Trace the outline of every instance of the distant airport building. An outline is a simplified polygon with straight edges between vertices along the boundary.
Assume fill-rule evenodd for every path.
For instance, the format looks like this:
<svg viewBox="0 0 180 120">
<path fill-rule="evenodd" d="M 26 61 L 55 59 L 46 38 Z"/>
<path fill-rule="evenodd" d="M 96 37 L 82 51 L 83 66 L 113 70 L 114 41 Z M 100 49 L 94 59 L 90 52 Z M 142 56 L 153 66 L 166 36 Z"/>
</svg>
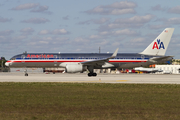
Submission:
<svg viewBox="0 0 180 120">
<path fill-rule="evenodd" d="M 180 74 L 180 65 L 155 65 L 155 68 L 158 68 L 164 71 L 162 72 L 157 72 L 157 74 L 162 74 L 160 73 L 165 74 Z"/>
</svg>

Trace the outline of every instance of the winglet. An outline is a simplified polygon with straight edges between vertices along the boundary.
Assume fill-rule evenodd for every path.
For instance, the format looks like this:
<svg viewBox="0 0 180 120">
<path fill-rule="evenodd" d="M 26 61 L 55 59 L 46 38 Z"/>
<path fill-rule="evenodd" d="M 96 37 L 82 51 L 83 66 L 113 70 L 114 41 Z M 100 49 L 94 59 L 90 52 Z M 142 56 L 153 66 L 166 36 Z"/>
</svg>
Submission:
<svg viewBox="0 0 180 120">
<path fill-rule="evenodd" d="M 81 64 L 86 65 L 94 65 L 98 64 L 102 65 L 106 63 L 104 62 L 108 62 L 110 58 L 111 59 L 112 59 L 116 57 L 118 52 L 118 49 L 120 48 L 117 48 L 114 53 L 113 53 L 111 57 L 103 59 L 97 60 L 93 60 L 89 61 L 81 62 Z"/>
<path fill-rule="evenodd" d="M 117 48 L 113 54 L 109 59 L 115 58 L 117 56 L 118 50 L 120 48 Z"/>
</svg>

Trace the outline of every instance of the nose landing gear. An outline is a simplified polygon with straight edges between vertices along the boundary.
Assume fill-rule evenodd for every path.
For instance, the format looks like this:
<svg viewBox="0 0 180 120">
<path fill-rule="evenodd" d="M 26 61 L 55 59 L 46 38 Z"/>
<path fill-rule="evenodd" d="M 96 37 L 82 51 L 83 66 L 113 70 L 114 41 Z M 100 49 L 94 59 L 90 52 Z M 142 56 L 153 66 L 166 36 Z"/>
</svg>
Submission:
<svg viewBox="0 0 180 120">
<path fill-rule="evenodd" d="M 28 76 L 27 69 L 24 70 L 25 76 Z"/>
</svg>

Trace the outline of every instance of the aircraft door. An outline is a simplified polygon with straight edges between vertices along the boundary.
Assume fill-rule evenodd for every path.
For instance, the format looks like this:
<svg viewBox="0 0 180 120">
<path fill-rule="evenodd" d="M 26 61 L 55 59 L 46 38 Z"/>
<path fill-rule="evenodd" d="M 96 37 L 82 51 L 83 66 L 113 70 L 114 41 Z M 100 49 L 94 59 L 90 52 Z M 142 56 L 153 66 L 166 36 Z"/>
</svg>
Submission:
<svg viewBox="0 0 180 120">
<path fill-rule="evenodd" d="M 145 56 L 143 55 L 141 55 L 141 62 L 144 62 Z"/>
<path fill-rule="evenodd" d="M 22 55 L 21 58 L 22 59 L 21 62 L 24 63 L 25 63 L 25 55 Z"/>
<path fill-rule="evenodd" d="M 57 55 L 54 55 L 54 67 L 57 67 Z"/>
</svg>

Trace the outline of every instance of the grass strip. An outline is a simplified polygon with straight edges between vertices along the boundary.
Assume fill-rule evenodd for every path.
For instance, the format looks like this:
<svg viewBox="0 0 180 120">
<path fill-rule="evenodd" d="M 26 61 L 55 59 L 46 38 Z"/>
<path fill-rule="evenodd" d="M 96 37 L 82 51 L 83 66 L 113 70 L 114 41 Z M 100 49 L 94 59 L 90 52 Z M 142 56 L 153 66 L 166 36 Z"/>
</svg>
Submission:
<svg viewBox="0 0 180 120">
<path fill-rule="evenodd" d="M 17 83 L 5 82 L 0 84 L 0 118 L 6 120 L 35 120 L 54 119 L 52 120 L 60 119 L 69 120 L 73 119 L 88 120 L 114 120 L 118 119 L 129 120 L 156 120 L 156 119 L 160 120 L 171 119 L 176 120 L 180 119 L 180 85 L 170 84 L 114 84 L 92 83 Z"/>
</svg>

